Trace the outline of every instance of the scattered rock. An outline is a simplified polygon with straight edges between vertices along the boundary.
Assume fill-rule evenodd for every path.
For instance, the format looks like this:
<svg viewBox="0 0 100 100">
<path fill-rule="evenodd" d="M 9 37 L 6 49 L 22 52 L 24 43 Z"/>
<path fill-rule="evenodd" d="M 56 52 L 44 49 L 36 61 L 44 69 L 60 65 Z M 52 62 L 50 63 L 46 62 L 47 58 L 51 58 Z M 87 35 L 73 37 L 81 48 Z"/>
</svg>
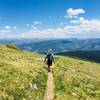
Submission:
<svg viewBox="0 0 100 100">
<path fill-rule="evenodd" d="M 34 84 L 33 87 L 35 90 L 38 90 L 37 84 Z"/>
<path fill-rule="evenodd" d="M 28 85 L 28 89 L 29 88 L 33 89 L 38 90 L 38 88 L 37 84 L 33 84 L 29 83 Z"/>
<path fill-rule="evenodd" d="M 73 92 L 72 93 L 73 96 L 77 96 L 77 94 Z"/>
</svg>

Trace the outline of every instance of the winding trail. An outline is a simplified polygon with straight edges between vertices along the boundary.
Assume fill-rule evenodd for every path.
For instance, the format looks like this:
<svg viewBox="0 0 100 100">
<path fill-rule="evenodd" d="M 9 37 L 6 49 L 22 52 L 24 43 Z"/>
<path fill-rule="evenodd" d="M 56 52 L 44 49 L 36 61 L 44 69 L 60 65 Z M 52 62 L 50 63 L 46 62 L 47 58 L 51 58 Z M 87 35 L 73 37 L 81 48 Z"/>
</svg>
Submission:
<svg viewBox="0 0 100 100">
<path fill-rule="evenodd" d="M 53 100 L 54 98 L 54 87 L 53 74 L 52 72 L 49 72 L 48 75 L 47 85 L 45 94 L 44 99 L 45 100 Z"/>
</svg>

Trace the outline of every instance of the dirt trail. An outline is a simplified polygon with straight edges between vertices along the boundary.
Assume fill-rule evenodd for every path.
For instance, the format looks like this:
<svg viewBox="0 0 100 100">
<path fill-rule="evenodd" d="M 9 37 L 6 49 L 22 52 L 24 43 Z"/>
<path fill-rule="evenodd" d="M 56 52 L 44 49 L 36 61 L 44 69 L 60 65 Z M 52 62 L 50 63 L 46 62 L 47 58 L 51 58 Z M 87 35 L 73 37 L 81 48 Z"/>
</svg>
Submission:
<svg viewBox="0 0 100 100">
<path fill-rule="evenodd" d="M 45 94 L 44 99 L 45 100 L 53 100 L 54 96 L 54 85 L 53 76 L 52 72 L 49 72 L 48 75 L 47 85 Z"/>
<path fill-rule="evenodd" d="M 53 100 L 54 98 L 54 85 L 53 74 L 54 73 L 50 72 L 48 73 L 48 77 L 46 85 L 46 92 L 45 90 L 44 100 Z M 38 62 L 43 62 L 44 60 L 45 59 L 38 58 L 34 59 Z M 51 69 L 53 69 L 54 65 L 53 66 L 52 64 Z"/>
</svg>

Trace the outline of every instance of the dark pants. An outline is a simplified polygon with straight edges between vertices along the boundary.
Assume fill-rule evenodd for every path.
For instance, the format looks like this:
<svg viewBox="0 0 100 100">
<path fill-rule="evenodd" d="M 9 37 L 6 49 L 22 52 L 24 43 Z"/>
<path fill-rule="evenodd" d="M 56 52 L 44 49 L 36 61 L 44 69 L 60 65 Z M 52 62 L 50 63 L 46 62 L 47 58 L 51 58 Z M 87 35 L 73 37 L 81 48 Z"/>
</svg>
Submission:
<svg viewBox="0 0 100 100">
<path fill-rule="evenodd" d="M 52 61 L 50 60 L 48 60 L 47 63 L 48 66 L 52 66 Z"/>
<path fill-rule="evenodd" d="M 47 62 L 48 68 L 49 73 L 51 69 L 50 66 L 52 66 L 52 61 L 48 60 Z"/>
</svg>

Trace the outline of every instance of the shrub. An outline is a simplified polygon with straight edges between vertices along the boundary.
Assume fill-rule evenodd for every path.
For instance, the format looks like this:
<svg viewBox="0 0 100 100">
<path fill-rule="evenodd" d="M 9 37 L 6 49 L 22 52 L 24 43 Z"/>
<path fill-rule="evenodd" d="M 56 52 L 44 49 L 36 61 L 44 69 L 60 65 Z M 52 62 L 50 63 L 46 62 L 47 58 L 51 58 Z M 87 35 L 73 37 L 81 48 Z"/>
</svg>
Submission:
<svg viewBox="0 0 100 100">
<path fill-rule="evenodd" d="M 8 44 L 7 47 L 12 49 L 16 49 L 18 50 L 20 49 L 15 46 L 17 45 L 12 44 Z"/>
</svg>

